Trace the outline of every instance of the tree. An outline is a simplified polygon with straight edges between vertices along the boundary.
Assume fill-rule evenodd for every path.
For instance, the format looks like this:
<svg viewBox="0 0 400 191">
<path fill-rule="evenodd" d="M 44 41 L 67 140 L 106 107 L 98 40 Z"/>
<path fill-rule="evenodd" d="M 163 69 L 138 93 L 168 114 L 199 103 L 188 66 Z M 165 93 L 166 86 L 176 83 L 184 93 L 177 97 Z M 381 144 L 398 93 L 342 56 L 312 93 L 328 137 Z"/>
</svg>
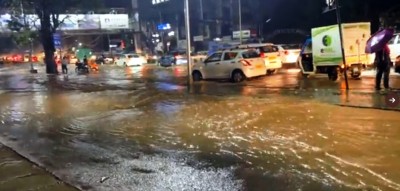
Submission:
<svg viewBox="0 0 400 191">
<path fill-rule="evenodd" d="M 20 12 L 31 13 L 36 14 L 40 22 L 40 26 L 38 26 L 38 32 L 42 46 L 44 51 L 45 57 L 44 61 L 46 65 L 46 73 L 53 74 L 57 73 L 57 68 L 54 60 L 54 56 L 55 48 L 53 40 L 53 34 L 57 32 L 57 30 L 63 21 L 59 16 L 64 13 L 70 10 L 77 9 L 84 10 L 90 7 L 92 9 L 97 8 L 92 6 L 88 6 L 87 1 L 79 0 L 5 0 L 5 7 L 12 11 L 13 17 L 17 18 L 20 15 L 25 15 Z M 11 27 L 20 25 L 19 26 L 26 29 L 28 23 L 21 23 L 20 19 L 18 24 L 17 20 L 11 20 Z M 89 0 L 95 5 L 99 5 L 99 0 Z M 18 12 L 18 9 L 23 11 Z"/>
<path fill-rule="evenodd" d="M 22 3 L 20 9 L 15 9 L 10 11 L 13 13 L 13 14 L 10 21 L 8 23 L 8 28 L 12 31 L 11 36 L 12 39 L 19 49 L 25 48 L 31 44 L 34 40 L 38 38 L 37 31 L 37 30 L 32 29 L 29 19 L 26 14 L 23 14 L 23 13 Z"/>
</svg>

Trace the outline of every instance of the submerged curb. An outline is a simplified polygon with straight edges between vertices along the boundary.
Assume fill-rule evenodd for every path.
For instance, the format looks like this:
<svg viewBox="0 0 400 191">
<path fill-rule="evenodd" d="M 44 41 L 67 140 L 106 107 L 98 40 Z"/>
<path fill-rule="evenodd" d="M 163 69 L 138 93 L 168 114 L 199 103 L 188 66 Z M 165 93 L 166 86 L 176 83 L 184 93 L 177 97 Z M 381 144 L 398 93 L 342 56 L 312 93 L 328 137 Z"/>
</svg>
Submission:
<svg viewBox="0 0 400 191">
<path fill-rule="evenodd" d="M 400 112 L 400 108 L 394 108 L 382 107 L 366 106 L 354 105 L 338 104 L 334 104 L 334 105 L 342 107 L 356 108 L 363 109 L 375 109 L 379 110 L 392 111 Z"/>
<path fill-rule="evenodd" d="M 52 177 L 54 178 L 61 183 L 65 185 L 63 186 L 70 188 L 70 189 L 74 189 L 78 191 L 82 191 L 82 189 L 74 185 L 73 184 L 63 180 L 61 177 L 52 172 L 42 164 L 41 163 L 31 159 L 23 154 L 17 151 L 17 149 L 15 149 L 7 144 L 5 138 L 0 136 L 0 145 L 4 147 L 7 150 L 17 155 L 27 162 L 30 163 L 40 169 L 44 171 L 47 175 Z"/>
</svg>

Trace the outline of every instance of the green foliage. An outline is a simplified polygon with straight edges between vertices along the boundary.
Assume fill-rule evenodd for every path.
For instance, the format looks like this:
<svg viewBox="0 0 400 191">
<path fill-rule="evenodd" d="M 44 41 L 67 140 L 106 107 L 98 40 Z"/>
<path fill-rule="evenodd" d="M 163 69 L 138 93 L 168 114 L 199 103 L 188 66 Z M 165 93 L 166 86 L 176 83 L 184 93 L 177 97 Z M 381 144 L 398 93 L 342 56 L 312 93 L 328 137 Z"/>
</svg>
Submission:
<svg viewBox="0 0 400 191">
<path fill-rule="evenodd" d="M 50 27 L 52 32 L 55 32 L 60 25 L 62 24 L 63 20 L 58 19 L 60 14 L 64 14 L 70 12 L 75 12 L 75 10 L 80 10 L 81 12 L 85 12 L 89 10 L 93 10 L 99 8 L 103 5 L 102 0 L 92 0 L 88 1 L 80 0 L 3 0 L 3 4 L 0 6 L 4 7 L 10 11 L 14 17 L 19 17 L 24 14 L 35 14 L 42 20 L 47 18 L 47 16 L 50 16 L 51 22 L 51 26 L 43 26 L 46 27 Z M 22 27 L 21 25 L 26 25 L 26 23 L 20 23 L 20 25 L 14 22 L 12 26 Z"/>
<path fill-rule="evenodd" d="M 30 45 L 31 41 L 36 41 L 34 40 L 38 38 L 38 33 L 34 31 L 23 31 L 16 33 L 12 33 L 11 36 L 16 45 L 18 45 L 20 48 L 25 47 Z"/>
</svg>

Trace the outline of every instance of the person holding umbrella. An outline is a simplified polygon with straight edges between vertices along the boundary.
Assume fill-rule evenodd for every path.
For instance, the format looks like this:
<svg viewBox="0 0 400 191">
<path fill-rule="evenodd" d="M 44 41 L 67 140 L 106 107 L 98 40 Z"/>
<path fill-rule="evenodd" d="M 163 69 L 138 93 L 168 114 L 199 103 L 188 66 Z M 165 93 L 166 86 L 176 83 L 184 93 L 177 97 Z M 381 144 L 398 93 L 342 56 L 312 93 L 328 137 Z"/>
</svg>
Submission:
<svg viewBox="0 0 400 191">
<path fill-rule="evenodd" d="M 388 29 L 382 29 L 370 37 L 370 38 L 367 42 L 365 53 L 375 53 L 375 59 L 374 63 L 377 69 L 375 87 L 376 91 L 381 89 L 381 84 L 382 78 L 383 76 L 384 86 L 385 89 L 389 89 L 389 79 L 391 64 L 392 63 L 390 59 L 390 50 L 388 46 L 388 43 L 392 38 L 394 34 L 394 30 L 390 28 Z"/>
<path fill-rule="evenodd" d="M 390 50 L 387 44 L 386 45 L 383 49 L 376 52 L 375 55 L 375 65 L 377 69 L 376 78 L 375 89 L 379 91 L 380 89 L 381 91 L 381 86 L 382 76 L 383 78 L 384 89 L 389 89 L 389 78 L 391 66 L 390 54 Z"/>
</svg>

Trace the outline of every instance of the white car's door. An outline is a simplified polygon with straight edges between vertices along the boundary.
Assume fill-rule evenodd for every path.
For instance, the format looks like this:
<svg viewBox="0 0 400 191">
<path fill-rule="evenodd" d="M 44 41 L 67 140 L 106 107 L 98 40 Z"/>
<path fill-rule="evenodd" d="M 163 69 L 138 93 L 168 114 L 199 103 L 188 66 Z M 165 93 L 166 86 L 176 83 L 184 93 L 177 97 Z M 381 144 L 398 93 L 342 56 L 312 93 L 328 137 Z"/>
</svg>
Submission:
<svg viewBox="0 0 400 191">
<path fill-rule="evenodd" d="M 221 59 L 223 54 L 220 52 L 213 54 L 205 60 L 204 65 L 203 71 L 204 71 L 203 77 L 208 78 L 214 79 L 221 78 Z"/>
<path fill-rule="evenodd" d="M 392 39 L 388 44 L 389 44 L 390 51 L 390 55 L 393 62 L 394 61 L 396 60 L 396 57 L 400 56 L 400 34 L 396 34 L 398 35 L 395 35 Z"/>
<path fill-rule="evenodd" d="M 221 62 L 220 69 L 221 73 L 221 77 L 225 78 L 226 79 L 231 77 L 231 74 L 234 69 L 236 69 L 237 65 L 238 52 L 225 52 L 223 56 L 223 60 Z"/>
</svg>

